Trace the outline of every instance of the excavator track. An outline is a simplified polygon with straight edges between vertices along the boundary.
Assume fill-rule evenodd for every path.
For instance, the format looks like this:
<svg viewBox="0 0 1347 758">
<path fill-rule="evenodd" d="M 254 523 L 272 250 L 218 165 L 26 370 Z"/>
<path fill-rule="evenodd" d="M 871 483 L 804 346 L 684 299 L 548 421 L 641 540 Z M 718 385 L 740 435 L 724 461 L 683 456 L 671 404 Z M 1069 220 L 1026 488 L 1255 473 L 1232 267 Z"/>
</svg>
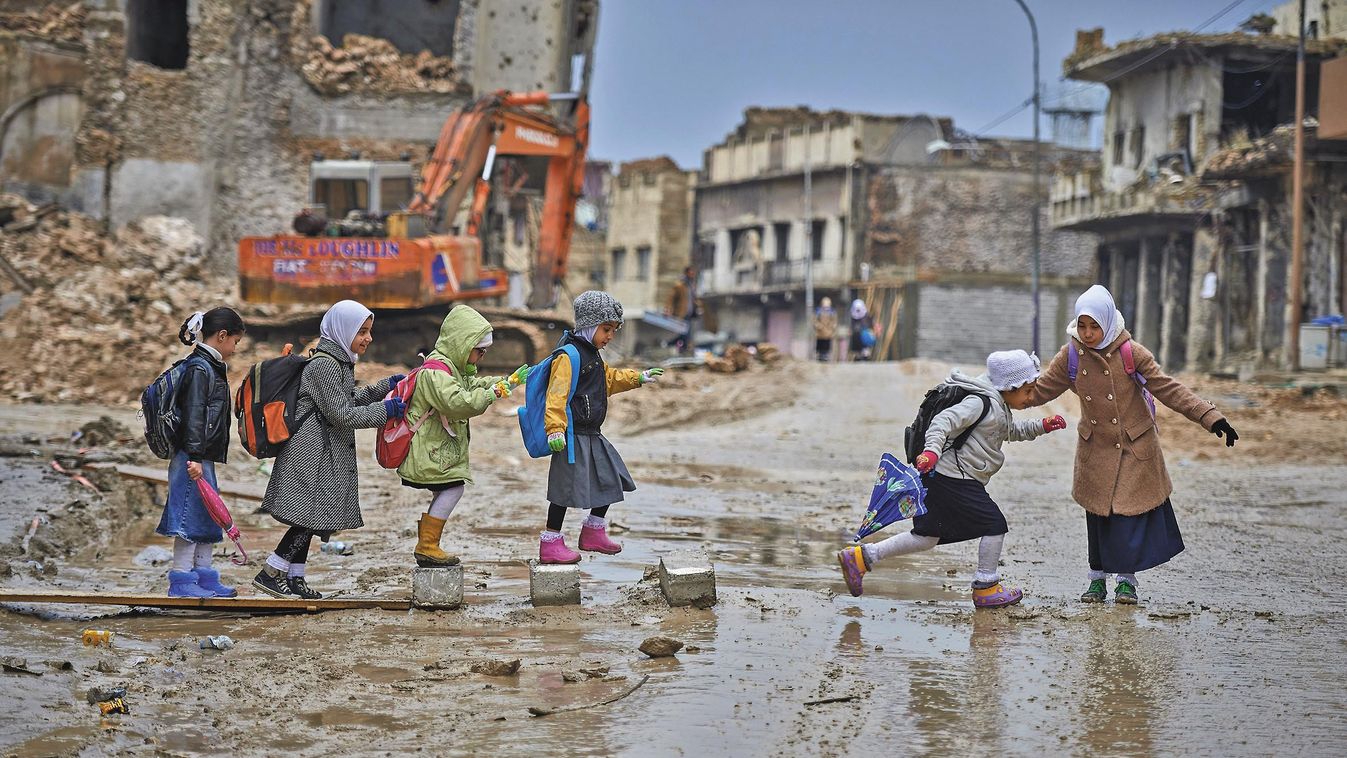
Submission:
<svg viewBox="0 0 1347 758">
<path fill-rule="evenodd" d="M 472 304 L 493 326 L 493 344 L 478 367 L 486 373 L 507 373 L 523 363 L 533 365 L 550 353 L 565 330 L 573 324 L 569 318 L 556 311 L 534 311 Z M 374 340 L 366 354 L 367 359 L 375 362 L 412 367 L 420 364 L 419 354 L 433 349 L 442 321 L 450 308 L 440 306 L 409 310 L 375 309 Z M 317 338 L 323 310 L 305 310 L 274 317 L 248 317 L 248 329 L 250 338 L 279 346 L 288 342 L 298 346 L 306 345 Z"/>
</svg>

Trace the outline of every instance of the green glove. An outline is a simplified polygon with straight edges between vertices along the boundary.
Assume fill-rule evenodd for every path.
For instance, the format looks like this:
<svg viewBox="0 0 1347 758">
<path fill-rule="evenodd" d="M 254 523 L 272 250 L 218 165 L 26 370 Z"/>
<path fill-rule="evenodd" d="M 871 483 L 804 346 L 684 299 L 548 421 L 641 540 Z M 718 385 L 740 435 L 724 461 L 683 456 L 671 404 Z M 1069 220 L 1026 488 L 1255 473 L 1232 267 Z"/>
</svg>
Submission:
<svg viewBox="0 0 1347 758">
<path fill-rule="evenodd" d="M 555 432 L 548 435 L 548 444 L 549 448 L 553 453 L 560 452 L 565 448 L 566 444 L 565 432 Z"/>
<path fill-rule="evenodd" d="M 640 378 L 640 383 L 643 384 L 655 382 L 664 374 L 665 370 L 664 368 L 657 367 L 648 369 L 641 373 Z"/>
<path fill-rule="evenodd" d="M 517 387 L 525 383 L 531 370 L 530 365 L 524 364 L 517 369 L 509 376 L 507 380 L 512 387 Z"/>
</svg>

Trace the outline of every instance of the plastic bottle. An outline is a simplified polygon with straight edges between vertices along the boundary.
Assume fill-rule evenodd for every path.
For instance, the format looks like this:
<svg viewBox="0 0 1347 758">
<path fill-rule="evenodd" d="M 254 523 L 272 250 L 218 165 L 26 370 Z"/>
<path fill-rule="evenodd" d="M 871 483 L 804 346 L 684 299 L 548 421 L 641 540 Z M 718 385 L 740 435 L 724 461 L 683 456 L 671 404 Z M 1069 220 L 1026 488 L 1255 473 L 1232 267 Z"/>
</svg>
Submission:
<svg viewBox="0 0 1347 758">
<path fill-rule="evenodd" d="M 333 540 L 321 544 L 320 549 L 322 553 L 337 555 L 353 555 L 353 545 L 340 541 Z"/>
<path fill-rule="evenodd" d="M 81 637 L 84 645 L 88 646 L 111 645 L 112 632 L 105 630 L 86 629 L 82 633 Z"/>
</svg>

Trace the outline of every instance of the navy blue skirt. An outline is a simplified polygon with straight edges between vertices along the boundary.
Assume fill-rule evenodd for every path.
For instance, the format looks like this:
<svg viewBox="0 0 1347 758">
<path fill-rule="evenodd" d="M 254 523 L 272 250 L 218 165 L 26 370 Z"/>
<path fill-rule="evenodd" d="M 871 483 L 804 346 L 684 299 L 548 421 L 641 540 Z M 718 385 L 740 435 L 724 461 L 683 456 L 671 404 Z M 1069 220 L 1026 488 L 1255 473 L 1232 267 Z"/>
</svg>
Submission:
<svg viewBox="0 0 1347 758">
<path fill-rule="evenodd" d="M 984 486 L 976 480 L 950 477 L 932 473 L 922 479 L 928 491 L 925 501 L 927 512 L 913 518 L 912 533 L 919 536 L 938 537 L 941 545 L 1008 533 L 1007 523 L 997 504 L 991 499 Z"/>
<path fill-rule="evenodd" d="M 1114 573 L 1136 573 L 1163 564 L 1185 549 L 1171 501 L 1167 498 L 1160 506 L 1137 516 L 1114 515 L 1105 517 L 1086 512 L 1089 566 L 1093 570 Z"/>
</svg>

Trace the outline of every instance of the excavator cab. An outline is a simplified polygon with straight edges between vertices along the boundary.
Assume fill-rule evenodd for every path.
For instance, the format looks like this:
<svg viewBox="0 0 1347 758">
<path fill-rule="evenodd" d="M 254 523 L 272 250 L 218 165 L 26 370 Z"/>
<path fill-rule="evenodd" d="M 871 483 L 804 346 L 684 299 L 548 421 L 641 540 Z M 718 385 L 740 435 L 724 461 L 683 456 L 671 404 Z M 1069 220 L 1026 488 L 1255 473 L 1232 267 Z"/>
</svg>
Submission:
<svg viewBox="0 0 1347 758">
<path fill-rule="evenodd" d="M 320 160 L 312 161 L 310 168 L 309 202 L 310 208 L 333 220 L 346 218 L 352 210 L 382 216 L 406 209 L 412 198 L 416 176 L 410 163 L 406 162 L 358 160 Z"/>
</svg>

